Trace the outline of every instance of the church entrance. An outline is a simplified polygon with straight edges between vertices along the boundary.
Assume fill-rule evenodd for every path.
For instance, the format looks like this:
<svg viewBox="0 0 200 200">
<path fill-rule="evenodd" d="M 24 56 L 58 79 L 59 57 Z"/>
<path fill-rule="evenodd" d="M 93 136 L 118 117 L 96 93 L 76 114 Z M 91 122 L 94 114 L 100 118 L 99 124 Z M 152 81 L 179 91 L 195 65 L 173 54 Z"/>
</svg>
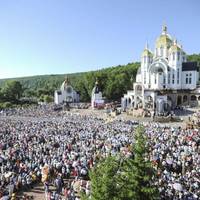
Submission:
<svg viewBox="0 0 200 200">
<path fill-rule="evenodd" d="M 150 95 L 146 97 L 145 102 L 146 103 L 145 107 L 148 109 L 153 109 L 153 105 L 154 105 L 153 99 L 151 95 Z"/>
</svg>

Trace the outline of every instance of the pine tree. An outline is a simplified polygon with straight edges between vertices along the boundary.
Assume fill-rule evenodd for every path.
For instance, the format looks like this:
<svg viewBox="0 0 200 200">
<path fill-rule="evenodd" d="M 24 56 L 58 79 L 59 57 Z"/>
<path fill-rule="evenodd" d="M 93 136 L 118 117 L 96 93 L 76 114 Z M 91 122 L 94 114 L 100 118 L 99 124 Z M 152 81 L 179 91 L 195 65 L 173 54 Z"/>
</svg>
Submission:
<svg viewBox="0 0 200 200">
<path fill-rule="evenodd" d="M 95 167 L 93 169 L 90 173 L 91 185 L 91 200 L 119 200 L 118 196 L 118 180 L 117 182 L 118 176 L 119 164 L 118 160 L 114 157 L 109 156 L 104 160 L 102 161 Z M 82 199 L 86 199 L 85 197 Z"/>
<path fill-rule="evenodd" d="M 132 149 L 133 157 L 125 160 L 124 163 L 121 175 L 121 182 L 120 180 L 121 191 L 120 195 L 122 200 L 150 200 L 157 199 L 158 193 L 156 187 L 152 185 L 154 175 L 154 171 L 149 160 L 147 158 L 147 145 L 144 128 L 145 127 L 139 126 L 136 130 L 134 137 L 134 141 Z"/>
<path fill-rule="evenodd" d="M 91 187 L 91 199 L 83 195 L 82 200 L 88 200 L 86 199 L 97 200 L 151 200 L 158 199 L 158 191 L 154 185 L 153 186 L 154 171 L 149 160 L 148 161 L 147 141 L 145 136 L 145 132 L 143 126 L 139 126 L 136 131 L 134 135 L 134 142 L 132 146 L 132 157 L 128 158 L 122 158 L 118 159 L 115 157 L 110 156 L 103 160 L 98 163 L 96 167 L 94 167 L 90 173 Z"/>
</svg>

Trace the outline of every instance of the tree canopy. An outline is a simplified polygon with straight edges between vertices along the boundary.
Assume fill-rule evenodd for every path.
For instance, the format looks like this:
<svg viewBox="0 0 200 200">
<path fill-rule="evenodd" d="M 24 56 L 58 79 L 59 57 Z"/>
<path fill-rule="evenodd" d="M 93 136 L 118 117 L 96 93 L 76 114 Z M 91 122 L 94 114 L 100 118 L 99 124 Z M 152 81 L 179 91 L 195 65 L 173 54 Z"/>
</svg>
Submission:
<svg viewBox="0 0 200 200">
<path fill-rule="evenodd" d="M 21 83 L 19 81 L 11 80 L 6 82 L 4 87 L 1 90 L 1 102 L 2 100 L 4 101 L 17 102 L 21 97 L 23 92 L 23 88 Z"/>
<path fill-rule="evenodd" d="M 128 89 L 132 89 L 131 77 L 135 77 L 140 63 L 130 63 L 126 65 L 121 65 L 114 67 L 107 68 L 96 71 L 81 73 L 70 74 L 68 75 L 70 82 L 75 90 L 79 91 L 81 95 L 81 102 L 90 102 L 91 93 L 95 83 L 97 77 L 99 81 L 99 86 L 105 97 L 109 100 L 119 100 Z M 12 81 L 16 81 L 20 82 L 24 89 L 23 94 L 24 97 L 36 97 L 39 99 L 44 98 L 40 96 L 48 95 L 53 97 L 55 90 L 60 88 L 61 85 L 64 80 L 66 75 L 64 74 L 62 75 L 50 75 L 27 77 L 23 78 L 19 78 L 8 80 L 0 80 L 0 87 L 4 88 L 6 82 Z"/>
</svg>

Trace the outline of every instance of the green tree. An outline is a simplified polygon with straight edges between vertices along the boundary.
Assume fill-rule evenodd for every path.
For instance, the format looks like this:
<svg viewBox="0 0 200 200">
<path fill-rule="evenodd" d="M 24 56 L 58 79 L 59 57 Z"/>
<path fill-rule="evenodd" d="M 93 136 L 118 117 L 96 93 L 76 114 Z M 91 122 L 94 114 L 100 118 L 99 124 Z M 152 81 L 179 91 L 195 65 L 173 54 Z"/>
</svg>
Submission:
<svg viewBox="0 0 200 200">
<path fill-rule="evenodd" d="M 38 88 L 37 93 L 36 91 L 37 97 L 39 97 L 43 95 L 51 95 L 52 94 L 50 90 L 43 88 Z"/>
<path fill-rule="evenodd" d="M 1 88 L 0 91 L 0 102 L 4 102 L 4 97 L 5 99 L 3 92 Z"/>
<path fill-rule="evenodd" d="M 91 185 L 91 200 L 118 200 L 118 187 L 117 182 L 118 176 L 119 164 L 118 160 L 114 157 L 109 156 L 104 160 L 99 163 L 96 167 L 94 167 L 90 173 Z M 86 197 L 81 198 L 84 199 L 86 199 Z"/>
<path fill-rule="evenodd" d="M 44 101 L 44 102 L 48 103 L 53 102 L 53 97 L 48 95 L 44 95 L 43 99 Z"/>
<path fill-rule="evenodd" d="M 35 90 L 31 89 L 26 89 L 23 94 L 25 97 L 36 97 L 36 95 L 37 95 Z"/>
<path fill-rule="evenodd" d="M 88 91 L 84 80 L 80 79 L 82 80 L 77 80 L 76 84 L 75 85 L 76 90 L 80 92 L 81 93 L 80 98 L 81 102 L 89 102 L 90 100 L 90 94 L 89 96 Z"/>
<path fill-rule="evenodd" d="M 105 92 L 106 97 L 110 100 L 120 100 L 120 99 L 127 90 L 126 91 L 126 87 L 129 82 L 127 82 L 127 78 L 125 73 L 113 74 L 115 73 L 113 73 L 108 80 L 106 87 Z"/>
<path fill-rule="evenodd" d="M 22 85 L 19 81 L 15 81 L 11 80 L 12 81 L 7 81 L 4 87 L 3 87 L 1 92 L 2 92 L 5 99 L 6 100 L 12 102 L 16 102 L 21 98 L 23 91 Z"/>
<path fill-rule="evenodd" d="M 200 54 L 191 54 L 193 55 L 188 55 L 187 58 L 188 61 L 194 61 L 198 63 L 200 63 Z"/>
<path fill-rule="evenodd" d="M 154 185 L 153 184 L 153 179 L 155 175 L 155 172 L 151 165 L 151 164 L 148 158 L 147 143 L 146 137 L 145 134 L 144 127 L 140 126 L 139 126 L 136 131 L 134 137 L 134 141 L 132 149 L 133 153 L 133 157 L 128 159 L 124 162 L 123 170 L 123 173 L 121 173 L 121 183 L 120 181 L 121 189 L 121 199 L 126 200 L 150 200 L 157 199 L 158 195 L 158 191 Z"/>
</svg>

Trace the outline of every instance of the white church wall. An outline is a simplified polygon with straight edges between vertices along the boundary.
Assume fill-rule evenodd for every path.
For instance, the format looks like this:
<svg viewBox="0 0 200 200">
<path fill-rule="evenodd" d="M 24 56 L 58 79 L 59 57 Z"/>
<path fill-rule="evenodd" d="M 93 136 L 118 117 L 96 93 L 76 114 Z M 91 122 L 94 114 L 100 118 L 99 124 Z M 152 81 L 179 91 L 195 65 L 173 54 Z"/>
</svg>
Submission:
<svg viewBox="0 0 200 200">
<path fill-rule="evenodd" d="M 197 75 L 196 71 L 183 71 L 182 74 L 182 89 L 195 89 L 196 87 L 196 83 L 198 79 L 197 80 Z M 190 81 L 191 78 L 191 83 Z M 187 84 L 186 82 L 187 80 Z"/>
<path fill-rule="evenodd" d="M 60 96 L 57 92 L 57 90 L 54 94 L 54 100 L 55 104 L 58 104 L 63 103 L 63 99 L 64 101 L 63 96 L 62 93 Z"/>
<path fill-rule="evenodd" d="M 141 74 L 137 74 L 136 78 L 136 82 L 142 82 L 141 78 Z"/>
</svg>

